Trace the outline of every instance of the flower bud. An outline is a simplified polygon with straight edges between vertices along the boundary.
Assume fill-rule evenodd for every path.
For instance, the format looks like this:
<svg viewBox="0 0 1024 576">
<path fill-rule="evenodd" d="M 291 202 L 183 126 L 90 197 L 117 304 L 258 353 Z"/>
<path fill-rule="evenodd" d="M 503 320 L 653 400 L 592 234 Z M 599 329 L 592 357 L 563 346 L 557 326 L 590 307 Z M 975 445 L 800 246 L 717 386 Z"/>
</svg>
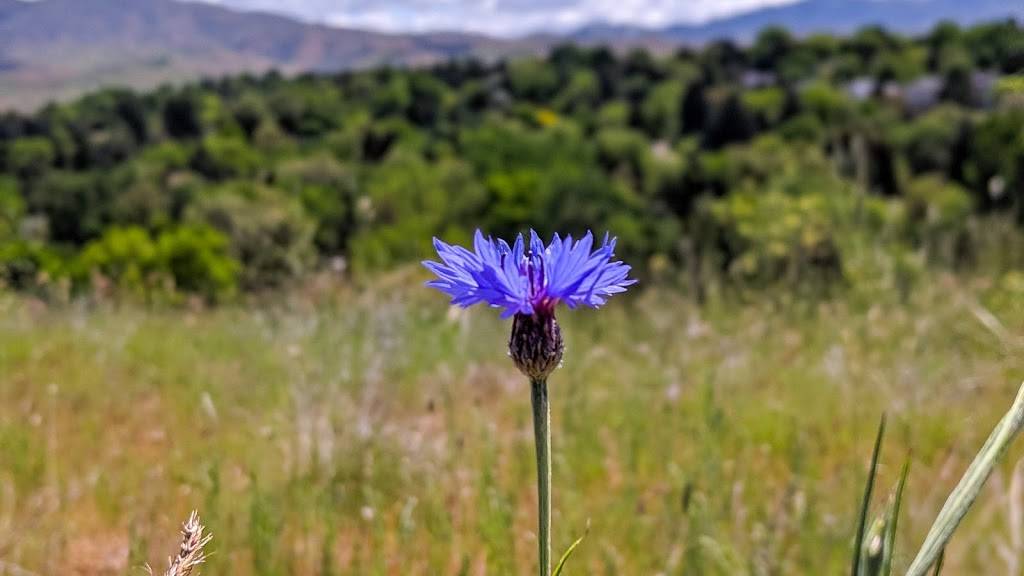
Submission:
<svg viewBox="0 0 1024 576">
<path fill-rule="evenodd" d="M 509 346 L 509 353 L 518 369 L 525 375 L 534 380 L 545 380 L 560 364 L 563 356 L 564 344 L 559 326 L 552 310 L 539 310 L 532 314 L 515 314 Z"/>
</svg>

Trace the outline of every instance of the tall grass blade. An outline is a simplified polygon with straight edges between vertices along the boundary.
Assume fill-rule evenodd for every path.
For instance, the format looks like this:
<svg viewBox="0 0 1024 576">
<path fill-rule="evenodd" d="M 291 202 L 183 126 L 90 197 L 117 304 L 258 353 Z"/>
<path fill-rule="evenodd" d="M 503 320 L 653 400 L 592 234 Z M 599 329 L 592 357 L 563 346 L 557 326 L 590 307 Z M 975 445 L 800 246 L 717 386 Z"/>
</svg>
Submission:
<svg viewBox="0 0 1024 576">
<path fill-rule="evenodd" d="M 560 576 L 561 573 L 566 563 L 576 549 L 584 540 L 589 532 L 589 525 L 587 531 L 572 543 L 561 557 L 554 570 L 551 576 Z"/>
<path fill-rule="evenodd" d="M 880 421 L 874 445 L 869 474 L 862 501 L 853 551 L 853 556 L 851 576 L 860 576 L 865 534 L 867 526 L 868 513 L 873 492 L 879 457 L 886 424 L 886 417 L 883 413 Z"/>
<path fill-rule="evenodd" d="M 903 495 L 909 471 L 909 457 L 903 464 L 892 502 L 888 512 L 888 516 L 886 525 L 885 542 L 883 547 L 884 553 L 881 570 L 882 576 L 890 576 L 892 572 L 893 559 L 895 554 L 895 547 L 897 534 L 898 520 L 902 504 Z"/>
<path fill-rule="evenodd" d="M 1020 431 L 1024 422 L 1024 383 L 1022 385 L 1011 408 L 998 424 L 943 506 L 918 553 L 905 576 L 925 576 L 931 566 L 936 563 L 960 523 L 980 493 L 982 488 L 1001 456 Z"/>
</svg>

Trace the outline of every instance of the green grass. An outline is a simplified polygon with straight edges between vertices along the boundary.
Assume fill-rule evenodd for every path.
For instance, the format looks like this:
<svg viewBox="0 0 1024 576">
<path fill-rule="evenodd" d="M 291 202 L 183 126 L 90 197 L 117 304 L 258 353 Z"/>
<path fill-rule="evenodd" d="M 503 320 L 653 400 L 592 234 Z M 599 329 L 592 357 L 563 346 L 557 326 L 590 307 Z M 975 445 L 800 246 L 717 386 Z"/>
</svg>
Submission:
<svg viewBox="0 0 1024 576">
<path fill-rule="evenodd" d="M 153 310 L 127 304 L 49 307 L 14 297 L 0 297 L 0 559 L 38 573 L 135 574 L 143 561 L 159 567 L 176 545 L 177 526 L 192 507 L 200 510 L 214 535 L 207 574 L 530 575 L 536 560 L 534 458 L 528 385 L 504 354 L 508 327 L 490 311 L 450 312 L 438 295 L 412 288 L 420 278 L 400 276 L 372 295 L 349 289 L 213 310 Z M 902 573 L 952 487 L 1009 404 L 1024 373 L 1024 292 L 1017 277 L 1001 281 L 936 279 L 911 292 L 910 301 L 863 304 L 852 294 L 823 302 L 720 298 L 700 309 L 664 288 L 611 302 L 605 310 L 561 313 L 568 347 L 564 367 L 551 377 L 554 479 L 554 549 L 559 553 L 591 527 L 563 574 L 820 575 L 847 572 L 878 416 L 888 412 L 888 429 L 879 467 L 874 509 L 881 509 L 909 451 L 912 461 L 898 528 L 896 573 Z M 1015 446 L 949 546 L 945 574 L 1006 573 L 1005 562 L 1024 562 L 1024 553 L 1013 531 L 1024 503 L 1010 503 L 1013 466 L 1024 453 Z M 978 310 L 991 311 L 1003 332 L 979 321 Z"/>
</svg>

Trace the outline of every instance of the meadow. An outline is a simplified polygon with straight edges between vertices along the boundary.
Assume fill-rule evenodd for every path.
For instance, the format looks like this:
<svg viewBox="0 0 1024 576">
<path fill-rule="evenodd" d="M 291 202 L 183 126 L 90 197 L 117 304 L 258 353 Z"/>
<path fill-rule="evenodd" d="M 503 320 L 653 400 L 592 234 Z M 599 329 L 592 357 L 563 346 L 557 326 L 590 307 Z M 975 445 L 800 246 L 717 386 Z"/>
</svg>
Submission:
<svg viewBox="0 0 1024 576">
<path fill-rule="evenodd" d="M 488 310 L 455 311 L 437 294 L 417 287 L 424 274 L 406 269 L 375 281 L 372 289 L 332 284 L 214 308 L 173 308 L 93 299 L 50 305 L 19 295 L 0 298 L 0 574 L 138 574 L 147 563 L 159 569 L 176 546 L 180 521 L 197 508 L 214 536 L 204 574 L 527 575 L 534 571 L 536 495 L 529 387 L 505 355 L 509 327 Z M 912 461 L 900 526 L 897 572 L 906 566 L 950 490 L 1011 400 L 1024 374 L 1024 276 L 1012 273 L 994 277 L 933 276 L 902 298 L 861 298 L 850 292 L 823 298 L 715 293 L 700 307 L 676 290 L 649 287 L 600 310 L 560 314 L 567 343 L 564 366 L 552 376 L 555 549 L 590 530 L 565 574 L 680 575 L 846 574 L 875 427 L 885 411 L 890 429 L 880 463 L 876 507 L 886 499 L 906 457 Z M 1013 447 L 947 551 L 946 574 L 1019 574 L 1024 564 L 1024 448 Z"/>
</svg>

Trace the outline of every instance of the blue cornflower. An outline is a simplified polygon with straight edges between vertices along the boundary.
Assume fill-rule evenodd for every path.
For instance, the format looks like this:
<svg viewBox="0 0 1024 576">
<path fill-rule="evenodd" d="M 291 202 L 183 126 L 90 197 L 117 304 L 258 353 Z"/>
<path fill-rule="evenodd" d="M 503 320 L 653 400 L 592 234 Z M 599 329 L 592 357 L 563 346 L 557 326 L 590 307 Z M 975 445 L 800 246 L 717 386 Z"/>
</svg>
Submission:
<svg viewBox="0 0 1024 576">
<path fill-rule="evenodd" d="M 572 309 L 582 305 L 596 308 L 604 304 L 609 296 L 622 292 L 636 281 L 627 277 L 631 267 L 619 261 L 612 261 L 616 241 L 606 234 L 602 246 L 592 251 L 594 240 L 590 232 L 575 243 L 570 235 L 563 239 L 556 234 L 546 247 L 536 232 L 531 230 L 528 248 L 521 234 L 511 247 L 504 240 L 487 238 L 478 230 L 474 238 L 474 251 L 451 245 L 435 238 L 434 245 L 443 263 L 428 261 L 422 263 L 439 277 L 427 284 L 451 296 L 453 304 L 466 307 L 483 302 L 503 310 L 502 317 L 507 318 L 515 315 L 552 314 L 556 305 L 562 301 Z"/>
<path fill-rule="evenodd" d="M 556 234 L 546 247 L 535 231 L 530 230 L 529 245 L 519 234 L 511 247 L 505 240 L 486 238 L 478 229 L 474 237 L 474 251 L 447 244 L 435 238 L 434 245 L 442 262 L 427 261 L 422 264 L 439 277 L 427 283 L 451 296 L 453 304 L 464 307 L 480 303 L 503 309 L 502 318 L 514 317 L 509 344 L 509 355 L 518 369 L 530 379 L 538 473 L 538 520 L 539 574 L 551 574 L 551 438 L 547 378 L 561 364 L 565 343 L 554 313 L 558 303 L 563 302 L 571 308 L 580 306 L 599 307 L 613 294 L 623 292 L 636 281 L 627 277 L 631 267 L 620 261 L 613 261 L 615 241 L 606 234 L 601 247 L 593 249 L 594 239 L 591 232 L 575 243 L 570 235 L 563 239 Z"/>
<path fill-rule="evenodd" d="M 593 236 L 589 233 L 575 243 L 570 235 L 563 239 L 556 234 L 546 247 L 536 232 L 531 230 L 528 248 L 521 234 L 510 247 L 504 240 L 487 238 L 478 230 L 474 238 L 474 251 L 447 244 L 435 238 L 434 245 L 443 263 L 428 261 L 423 264 L 439 277 L 427 284 L 452 296 L 452 304 L 468 307 L 481 302 L 503 309 L 502 318 L 514 317 L 508 352 L 517 367 L 535 383 L 542 382 L 561 363 L 564 347 L 561 331 L 554 314 L 556 305 L 562 301 L 572 309 L 582 305 L 596 308 L 604 304 L 609 296 L 622 292 L 636 281 L 628 278 L 630 267 L 619 261 L 613 261 L 615 241 L 606 234 L 602 245 L 593 252 Z"/>
</svg>

